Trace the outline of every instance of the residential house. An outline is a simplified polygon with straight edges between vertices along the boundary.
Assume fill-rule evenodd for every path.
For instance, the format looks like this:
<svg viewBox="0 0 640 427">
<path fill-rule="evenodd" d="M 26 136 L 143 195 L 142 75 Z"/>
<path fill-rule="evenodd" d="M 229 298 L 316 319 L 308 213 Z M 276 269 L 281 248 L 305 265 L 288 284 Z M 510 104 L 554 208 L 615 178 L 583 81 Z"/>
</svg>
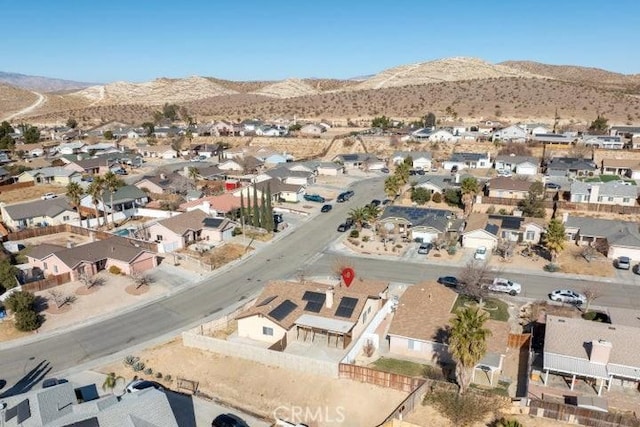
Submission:
<svg viewBox="0 0 640 427">
<path fill-rule="evenodd" d="M 57 275 L 67 273 L 71 274 L 71 281 L 78 280 L 82 274 L 93 275 L 112 266 L 118 267 L 123 274 L 129 275 L 144 272 L 157 266 L 157 260 L 155 254 L 142 248 L 133 241 L 120 236 L 114 236 L 110 238 L 68 248 L 55 245 L 43 244 L 30 248 L 27 255 L 28 262 L 32 268 L 38 268 L 48 275 Z"/>
<path fill-rule="evenodd" d="M 76 171 L 81 174 L 98 175 L 102 175 L 110 171 L 115 168 L 121 168 L 120 163 L 118 158 L 110 155 L 99 156 L 101 157 L 75 160 L 66 160 L 68 163 L 63 167 L 66 169 Z"/>
<path fill-rule="evenodd" d="M 88 427 L 111 426 L 130 426 L 177 427 L 181 424 L 176 420 L 182 415 L 173 409 L 165 392 L 151 388 L 145 389 L 135 393 L 125 393 L 121 396 L 110 394 L 99 397 L 95 384 L 75 388 L 72 382 L 63 382 L 48 388 L 34 387 L 25 392 L 3 397 L 2 427 L 42 427 L 83 426 Z"/>
<path fill-rule="evenodd" d="M 455 291 L 434 282 L 426 282 L 409 286 L 400 297 L 388 331 L 389 343 L 389 353 L 394 357 L 448 364 L 453 362 L 447 343 L 448 339 L 448 326 L 453 315 L 452 310 L 458 295 Z M 503 368 L 508 347 L 509 323 L 489 320 L 484 325 L 492 334 L 487 338 L 487 351 L 483 358 L 476 364 L 471 376 L 472 383 L 477 372 L 487 372 L 491 384 L 497 381 Z"/>
<path fill-rule="evenodd" d="M 582 142 L 585 146 L 589 146 L 602 149 L 613 149 L 620 150 L 624 148 L 625 143 L 621 136 L 599 135 L 582 135 Z"/>
<path fill-rule="evenodd" d="M 79 215 L 71 205 L 66 197 L 56 197 L 56 198 L 44 200 L 37 200 L 29 202 L 19 203 L 9 205 L 1 203 L 0 208 L 4 224 L 12 230 L 15 231 L 30 227 L 38 227 L 51 225 L 68 224 L 79 224 Z"/>
<path fill-rule="evenodd" d="M 235 193 L 239 198 L 239 193 L 243 193 L 245 197 L 253 197 L 253 191 L 252 187 L 255 187 L 259 198 L 261 199 L 263 193 L 266 195 L 270 193 L 272 200 L 277 202 L 279 201 L 293 203 L 302 202 L 305 194 L 305 186 L 297 184 L 288 184 L 279 180 L 279 179 L 272 178 L 272 179 L 259 182 L 256 183 L 251 186 L 246 187 Z"/>
<path fill-rule="evenodd" d="M 263 121 L 257 120 L 245 120 L 240 123 L 245 133 L 250 132 L 255 132 L 257 128 L 264 125 Z"/>
<path fill-rule="evenodd" d="M 636 134 L 632 136 L 631 141 L 631 148 L 635 150 L 640 149 L 640 134 Z"/>
<path fill-rule="evenodd" d="M 28 150 L 28 155 L 31 157 L 40 157 L 44 155 L 45 153 L 44 149 L 41 147 L 37 147 L 30 150 Z"/>
<path fill-rule="evenodd" d="M 426 128 L 421 128 L 411 132 L 410 137 L 412 139 L 417 141 L 428 140 L 433 133 L 434 129 L 430 127 Z"/>
<path fill-rule="evenodd" d="M 480 247 L 485 247 L 492 251 L 501 241 L 533 244 L 538 244 L 546 228 L 546 224 L 544 218 L 534 218 L 506 215 L 500 215 L 477 213 L 471 213 L 467 219 L 462 237 L 462 247 L 476 249 Z"/>
<path fill-rule="evenodd" d="M 159 126 L 161 127 L 155 127 L 153 132 L 153 136 L 157 138 L 167 138 L 175 136 L 177 136 L 179 132 L 178 128 L 174 126 L 169 127 L 163 126 Z"/>
<path fill-rule="evenodd" d="M 473 169 L 478 168 L 483 169 L 490 168 L 492 164 L 490 153 L 453 153 L 449 159 L 443 162 L 443 168 L 449 171 L 455 167 L 459 170 L 468 168 Z"/>
<path fill-rule="evenodd" d="M 597 165 L 592 160 L 588 159 L 565 157 L 553 157 L 548 163 L 546 167 L 546 175 L 551 176 L 592 176 L 596 174 L 598 169 Z"/>
<path fill-rule="evenodd" d="M 235 133 L 233 124 L 225 121 L 219 121 L 214 123 L 212 129 L 212 133 L 216 136 L 233 136 Z"/>
<path fill-rule="evenodd" d="M 302 126 L 299 132 L 303 135 L 314 136 L 319 136 L 323 133 L 326 132 L 326 128 L 322 126 L 314 124 L 307 124 L 303 126 Z"/>
<path fill-rule="evenodd" d="M 62 167 L 44 167 L 46 168 L 35 169 L 23 172 L 17 177 L 17 182 L 34 182 L 35 185 L 50 184 L 65 186 L 72 182 L 79 183 L 82 178 L 82 174 L 74 170 L 66 169 Z"/>
<path fill-rule="evenodd" d="M 611 181 L 604 183 L 575 181 L 571 183 L 570 196 L 570 201 L 576 203 L 593 203 L 610 205 L 631 206 L 635 206 L 638 198 L 638 189 L 636 185 L 631 185 L 631 183 L 622 181 Z"/>
<path fill-rule="evenodd" d="M 636 222 L 571 216 L 566 213 L 563 216 L 563 222 L 568 240 L 573 241 L 579 245 L 591 245 L 600 251 L 610 259 L 615 259 L 621 256 L 626 256 L 633 260 L 640 261 L 640 231 Z"/>
<path fill-rule="evenodd" d="M 88 145 L 88 144 L 81 148 L 82 153 L 89 153 L 93 155 L 99 155 L 104 154 L 110 152 L 121 152 L 117 148 L 117 142 L 100 142 L 94 144 Z"/>
<path fill-rule="evenodd" d="M 328 346 L 343 348 L 347 348 L 353 340 L 357 340 L 373 317 L 382 307 L 388 296 L 388 283 L 363 280 L 356 280 L 349 286 L 336 286 L 306 281 L 302 283 L 278 281 L 268 283 L 256 300 L 256 304 L 237 317 L 239 337 L 272 344 L 280 343 L 284 347 L 289 343 L 300 341 L 306 342 L 313 341 L 319 336 L 326 340 Z"/>
<path fill-rule="evenodd" d="M 519 125 L 512 125 L 499 130 L 498 130 L 493 133 L 493 140 L 514 141 L 523 142 L 527 139 L 528 133 L 526 129 Z"/>
<path fill-rule="evenodd" d="M 286 184 L 290 184 L 302 186 L 307 186 L 315 183 L 316 179 L 316 175 L 312 172 L 295 171 L 285 167 L 280 167 L 268 170 L 257 177 L 256 178 L 256 182 L 258 182 L 274 178 L 277 179 Z"/>
<path fill-rule="evenodd" d="M 134 186 L 142 190 L 146 189 L 149 192 L 155 194 L 185 194 L 189 189 L 193 187 L 193 182 L 188 178 L 176 172 L 170 173 L 163 173 L 153 176 L 145 176 L 134 184 Z"/>
<path fill-rule="evenodd" d="M 490 251 L 497 247 L 499 240 L 499 225 L 493 224 L 488 222 L 488 215 L 480 213 L 473 213 L 467 218 L 462 236 L 462 247 L 467 248 L 476 249 L 481 247 L 485 247 Z"/>
<path fill-rule="evenodd" d="M 231 193 L 227 193 L 215 196 L 208 196 L 192 201 L 184 203 L 179 206 L 179 211 L 190 211 L 195 209 L 199 209 L 207 213 L 211 216 L 224 216 L 228 218 L 234 219 L 238 218 L 241 205 L 240 198 Z"/>
<path fill-rule="evenodd" d="M 461 175 L 457 173 L 453 176 L 449 175 L 425 175 L 419 176 L 415 179 L 416 187 L 424 188 L 433 192 L 443 194 L 447 189 L 454 188 L 460 188 Z"/>
<path fill-rule="evenodd" d="M 492 179 L 487 182 L 488 193 L 489 197 L 516 199 L 527 199 L 532 182 L 527 180 L 509 177 L 498 177 Z"/>
<path fill-rule="evenodd" d="M 572 133 L 565 133 L 561 134 L 553 133 L 535 133 L 530 139 L 535 142 L 538 142 L 546 144 L 559 144 L 568 145 L 573 143 L 576 139 L 576 135 Z"/>
<path fill-rule="evenodd" d="M 412 240 L 421 239 L 425 242 L 432 242 L 441 237 L 448 238 L 453 236 L 457 236 L 457 233 L 462 230 L 462 222 L 455 219 L 455 215 L 450 210 L 435 209 L 393 205 L 386 206 L 377 222 L 379 227 L 383 227 L 386 233 L 391 234 L 398 234 Z"/>
<path fill-rule="evenodd" d="M 223 148 L 218 143 L 210 144 L 204 144 L 199 144 L 191 145 L 190 149 L 198 156 L 203 156 L 207 158 L 211 158 L 217 156 Z"/>
<path fill-rule="evenodd" d="M 633 159 L 603 159 L 601 163 L 601 173 L 604 175 L 618 175 L 625 178 L 640 179 L 640 161 Z"/>
<path fill-rule="evenodd" d="M 640 380 L 640 340 L 635 339 L 640 332 L 640 328 L 632 326 L 594 322 L 579 318 L 567 318 L 547 314 L 545 322 L 545 329 L 543 355 L 542 359 L 545 385 L 549 383 L 549 373 L 571 377 L 570 387 L 573 391 L 576 378 L 586 378 L 593 381 L 599 396 L 606 390 L 610 390 L 613 384 L 629 388 L 629 383 L 636 389 Z"/>
<path fill-rule="evenodd" d="M 222 162 L 217 165 L 218 168 L 224 171 L 234 171 L 238 172 L 251 174 L 260 172 L 263 168 L 264 162 L 253 156 L 249 155 L 244 155 L 240 158 L 231 158 L 226 160 Z"/>
<path fill-rule="evenodd" d="M 345 173 L 345 166 L 339 163 L 333 162 L 320 162 L 316 167 L 316 171 L 317 175 L 322 176 L 337 176 L 341 174 Z"/>
<path fill-rule="evenodd" d="M 432 156 L 430 152 L 420 151 L 398 151 L 393 154 L 390 159 L 392 164 L 397 165 L 403 162 L 406 158 L 411 157 L 412 163 L 414 169 L 430 170 L 432 166 Z"/>
<path fill-rule="evenodd" d="M 627 137 L 631 137 L 635 135 L 640 135 L 640 126 L 627 126 L 629 125 L 619 126 L 615 125 L 610 127 L 610 135 L 614 136 L 617 135 Z"/>
<path fill-rule="evenodd" d="M 212 166 L 200 167 L 199 166 L 198 170 L 200 177 L 205 180 L 223 180 L 227 177 L 227 172 L 223 171 L 216 165 L 210 165 Z"/>
<path fill-rule="evenodd" d="M 184 213 L 160 220 L 147 227 L 145 232 L 151 239 L 159 244 L 159 252 L 172 252 L 186 247 L 190 244 L 200 240 L 204 221 L 209 215 L 198 208 Z"/>
<path fill-rule="evenodd" d="M 77 154 L 81 152 L 86 144 L 81 141 L 73 141 L 75 142 L 63 143 L 57 146 L 56 152 L 62 155 L 66 155 Z"/>
<path fill-rule="evenodd" d="M 208 242 L 216 242 L 216 243 L 228 241 L 233 237 L 233 230 L 239 226 L 236 222 L 224 217 L 208 217 L 203 220 L 201 235 L 201 240 Z"/>
<path fill-rule="evenodd" d="M 150 145 L 144 144 L 137 147 L 139 154 L 144 157 L 159 158 L 167 160 L 179 157 L 178 156 L 178 152 L 170 147 L 161 145 Z"/>
<path fill-rule="evenodd" d="M 135 208 L 142 207 L 146 205 L 149 201 L 148 195 L 143 191 L 137 187 L 132 185 L 126 185 L 117 189 L 113 194 L 113 199 L 110 190 L 105 190 L 98 204 L 98 212 L 106 212 L 110 214 L 121 213 L 122 218 L 135 215 Z M 81 204 L 82 208 L 93 211 L 95 207 L 92 202 L 92 197 L 86 194 L 81 200 Z"/>
<path fill-rule="evenodd" d="M 379 170 L 386 167 L 385 162 L 373 155 L 365 153 L 356 153 L 352 154 L 340 154 L 335 156 L 331 161 L 339 163 L 344 166 L 345 170 L 355 169 L 372 170 Z"/>
<path fill-rule="evenodd" d="M 531 124 L 526 124 L 522 125 L 523 129 L 527 132 L 528 135 L 542 134 L 546 134 L 550 132 L 551 132 L 551 130 L 547 125 L 539 123 L 533 123 Z"/>
<path fill-rule="evenodd" d="M 460 139 L 459 137 L 454 135 L 453 133 L 447 130 L 443 129 L 439 129 L 432 132 L 428 137 L 428 141 L 433 142 L 454 142 Z"/>
<path fill-rule="evenodd" d="M 284 136 L 287 132 L 286 128 L 277 126 L 268 125 L 264 125 L 256 128 L 254 133 L 258 136 L 262 136 L 277 137 Z"/>
<path fill-rule="evenodd" d="M 539 161 L 537 158 L 530 156 L 517 156 L 513 154 L 509 155 L 499 155 L 495 158 L 495 162 L 494 166 L 496 170 L 505 170 L 513 172 L 517 175 L 528 176 L 536 175 L 538 172 Z"/>
</svg>

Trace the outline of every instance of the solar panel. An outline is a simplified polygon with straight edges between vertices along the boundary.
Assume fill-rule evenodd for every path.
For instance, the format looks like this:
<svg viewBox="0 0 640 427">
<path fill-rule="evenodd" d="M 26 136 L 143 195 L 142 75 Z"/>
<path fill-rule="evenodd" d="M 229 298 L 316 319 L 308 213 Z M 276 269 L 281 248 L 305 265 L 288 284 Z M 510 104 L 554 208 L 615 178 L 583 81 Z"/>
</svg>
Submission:
<svg viewBox="0 0 640 427">
<path fill-rule="evenodd" d="M 520 228 L 521 220 L 523 218 L 515 217 L 504 217 L 502 221 L 502 228 L 516 230 Z"/>
<path fill-rule="evenodd" d="M 306 291 L 303 295 L 302 300 L 307 301 L 320 303 L 323 305 L 326 299 L 326 294 L 324 293 L 310 291 Z"/>
<path fill-rule="evenodd" d="M 18 413 L 18 407 L 17 405 L 13 407 L 5 411 L 5 421 L 6 422 L 16 417 Z"/>
<path fill-rule="evenodd" d="M 20 424 L 24 422 L 26 420 L 31 417 L 30 407 L 28 399 L 25 399 L 17 405 L 17 423 Z"/>
<path fill-rule="evenodd" d="M 319 313 L 321 310 L 324 304 L 323 302 L 308 301 L 304 309 L 306 311 L 317 313 Z"/>
<path fill-rule="evenodd" d="M 71 424 L 67 424 L 66 427 L 100 427 L 99 421 L 96 417 L 92 417 L 94 418 L 91 418 L 76 422 Z"/>
<path fill-rule="evenodd" d="M 297 308 L 297 305 L 288 299 L 284 301 L 269 313 L 269 316 L 278 321 L 283 320 L 287 316 L 294 310 Z"/>
<path fill-rule="evenodd" d="M 356 306 L 358 302 L 358 298 L 343 297 L 335 313 L 335 316 L 347 318 L 351 317 Z"/>
<path fill-rule="evenodd" d="M 261 307 L 266 305 L 273 301 L 273 300 L 277 298 L 277 295 L 275 295 L 266 298 L 255 307 Z"/>
</svg>

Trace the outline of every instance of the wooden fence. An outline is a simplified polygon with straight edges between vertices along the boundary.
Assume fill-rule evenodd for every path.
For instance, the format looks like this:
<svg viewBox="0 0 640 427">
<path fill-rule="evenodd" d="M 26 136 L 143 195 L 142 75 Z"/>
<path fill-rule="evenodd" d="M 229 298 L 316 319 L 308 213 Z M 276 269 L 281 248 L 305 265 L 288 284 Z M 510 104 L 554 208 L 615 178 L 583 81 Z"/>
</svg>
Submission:
<svg viewBox="0 0 640 427">
<path fill-rule="evenodd" d="M 531 338 L 531 334 L 511 334 L 511 332 L 508 336 L 508 347 L 514 349 L 520 349 L 524 347 L 529 347 L 530 340 Z"/>
<path fill-rule="evenodd" d="M 32 181 L 30 182 L 20 182 L 9 184 L 4 185 L 0 185 L 0 193 L 19 189 L 24 188 L 32 187 L 36 184 Z"/>
<path fill-rule="evenodd" d="M 624 414 L 603 412 L 560 403 L 544 401 L 537 399 L 530 400 L 530 414 L 534 416 L 542 417 L 570 423 L 576 423 L 582 425 L 594 427 L 640 427 L 640 420 L 635 416 L 631 414 Z"/>
<path fill-rule="evenodd" d="M 399 374 L 385 372 L 361 366 L 339 363 L 339 377 L 376 385 L 409 393 L 421 386 L 424 380 L 419 378 L 411 377 Z"/>
<path fill-rule="evenodd" d="M 28 283 L 22 286 L 21 288 L 23 291 L 36 292 L 46 290 L 67 283 L 71 281 L 71 276 L 69 272 L 58 275 L 50 276 L 46 278 L 41 280 Z"/>
<path fill-rule="evenodd" d="M 582 211 L 607 213 L 630 214 L 640 214 L 640 206 L 628 206 L 612 205 L 593 203 L 576 203 L 563 200 L 552 200 L 548 199 L 543 201 L 543 206 L 547 209 L 556 209 L 572 211 Z M 494 205 L 516 206 L 523 200 L 519 199 L 495 197 L 481 196 L 481 204 Z"/>
</svg>

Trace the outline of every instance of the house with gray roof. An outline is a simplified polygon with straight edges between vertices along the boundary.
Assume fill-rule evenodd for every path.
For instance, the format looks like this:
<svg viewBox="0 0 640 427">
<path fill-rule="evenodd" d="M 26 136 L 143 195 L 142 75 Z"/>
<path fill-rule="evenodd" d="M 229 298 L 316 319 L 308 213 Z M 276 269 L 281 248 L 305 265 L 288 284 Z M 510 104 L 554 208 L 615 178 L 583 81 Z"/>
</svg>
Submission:
<svg viewBox="0 0 640 427">
<path fill-rule="evenodd" d="M 582 135 L 582 142 L 584 145 L 602 149 L 615 149 L 620 150 L 624 148 L 625 142 L 621 136 L 601 135 Z"/>
<path fill-rule="evenodd" d="M 143 207 L 149 202 L 149 198 L 147 194 L 139 188 L 133 185 L 126 185 L 117 189 L 113 194 L 113 199 L 110 190 L 104 190 L 101 200 L 98 203 L 97 207 L 99 211 L 111 214 L 117 212 L 122 212 L 126 217 L 134 214 L 133 209 L 139 207 Z M 92 197 L 86 194 L 81 200 L 82 207 L 93 211 L 95 208 L 92 202 Z"/>
<path fill-rule="evenodd" d="M 535 133 L 530 139 L 531 141 L 538 142 L 546 144 L 560 144 L 567 145 L 573 143 L 577 138 L 575 134 L 569 133 L 560 134 L 554 133 Z"/>
<path fill-rule="evenodd" d="M 28 392 L 2 398 L 2 402 L 7 405 L 2 414 L 3 427 L 66 427 L 70 426 L 99 427 L 141 426 L 154 427 L 175 427 L 179 425 L 168 398 L 164 392 L 152 388 L 133 393 L 128 393 L 119 398 L 112 394 L 85 401 L 81 400 L 78 395 L 83 388 L 74 389 L 73 383 L 68 382 L 45 388 L 34 388 Z M 97 397 L 97 391 L 93 385 L 93 392 Z"/>
<path fill-rule="evenodd" d="M 160 252 L 171 252 L 185 247 L 199 240 L 202 232 L 203 222 L 209 215 L 200 209 L 196 209 L 184 213 L 160 220 L 150 225 L 145 232 L 150 238 L 158 243 Z"/>
<path fill-rule="evenodd" d="M 465 178 L 459 174 L 452 175 L 419 175 L 416 179 L 412 178 L 412 181 L 415 181 L 417 187 L 424 188 L 433 192 L 443 194 L 447 189 L 454 188 L 460 188 L 460 182 Z"/>
<path fill-rule="evenodd" d="M 610 129 L 610 134 L 613 135 L 629 136 L 634 135 L 640 135 L 640 126 L 630 126 L 624 125 L 626 126 L 611 126 Z"/>
<path fill-rule="evenodd" d="M 145 189 L 154 194 L 185 194 L 193 185 L 192 181 L 188 178 L 176 172 L 170 173 L 160 173 L 154 176 L 145 176 L 133 185 L 140 189 Z"/>
<path fill-rule="evenodd" d="M 576 203 L 589 203 L 613 205 L 628 206 L 635 206 L 638 198 L 638 187 L 631 182 L 621 181 L 610 181 L 605 183 L 597 182 L 589 182 L 575 181 L 571 183 L 570 194 L 570 201 Z"/>
<path fill-rule="evenodd" d="M 455 215 L 452 211 L 441 209 L 424 208 L 405 206 L 392 205 L 386 207 L 377 221 L 378 227 L 382 227 L 390 234 L 397 234 L 413 240 L 420 239 L 425 242 L 431 242 L 441 237 L 447 237 L 455 235 L 462 230 L 463 223 L 456 220 Z"/>
<path fill-rule="evenodd" d="M 563 219 L 567 239 L 574 242 L 579 245 L 591 245 L 600 251 L 610 259 L 614 259 L 622 256 L 626 256 L 633 260 L 640 261 L 640 230 L 637 222 L 572 216 L 565 213 Z"/>
<path fill-rule="evenodd" d="M 22 172 L 17 178 L 17 182 L 32 182 L 36 185 L 47 184 L 56 184 L 61 186 L 65 186 L 72 182 L 80 183 L 83 175 L 79 172 L 74 170 L 70 170 L 63 167 L 44 167 L 46 168 L 35 169 Z"/>
<path fill-rule="evenodd" d="M 551 176 L 592 176 L 598 173 L 598 167 L 593 160 L 589 159 L 565 157 L 555 157 L 550 160 L 546 166 L 546 175 Z"/>
<path fill-rule="evenodd" d="M 449 159 L 443 162 L 443 168 L 449 171 L 456 167 L 457 170 L 468 169 L 477 169 L 475 168 L 486 169 L 491 168 L 493 162 L 492 161 L 489 153 L 453 153 Z"/>
<path fill-rule="evenodd" d="M 342 164 L 345 169 L 359 169 L 378 170 L 383 168 L 386 166 L 383 160 L 374 155 L 366 153 L 354 153 L 352 154 L 340 154 L 335 156 L 332 161 Z"/>
<path fill-rule="evenodd" d="M 577 378 L 595 380 L 599 396 L 611 389 L 612 385 L 622 385 L 629 382 L 640 383 L 640 342 L 637 338 L 640 333 L 640 328 L 618 324 L 609 324 L 590 321 L 579 318 L 569 318 L 547 315 L 544 342 L 543 359 L 544 383 L 548 384 L 549 373 L 571 377 L 571 391 Z"/>
<path fill-rule="evenodd" d="M 51 199 L 12 204 L 11 205 L 3 204 L 0 205 L 0 210 L 5 225 L 13 231 L 16 231 L 30 227 L 39 227 L 51 225 L 68 224 L 79 224 L 79 215 L 71 205 L 66 197 L 57 197 Z"/>
<path fill-rule="evenodd" d="M 266 171 L 255 178 L 258 181 L 274 178 L 279 180 L 284 183 L 298 185 L 307 186 L 315 183 L 316 174 L 312 172 L 293 170 L 283 165 Z"/>
<path fill-rule="evenodd" d="M 497 170 L 504 170 L 513 172 L 517 175 L 536 175 L 538 172 L 538 167 L 540 162 L 538 158 L 530 156 L 504 155 L 498 155 L 495 159 L 494 168 Z"/>
<path fill-rule="evenodd" d="M 406 158 L 411 157 L 412 163 L 414 169 L 430 170 L 432 166 L 432 153 L 425 151 L 396 151 L 390 158 L 391 163 L 395 165 L 402 163 Z"/>
</svg>

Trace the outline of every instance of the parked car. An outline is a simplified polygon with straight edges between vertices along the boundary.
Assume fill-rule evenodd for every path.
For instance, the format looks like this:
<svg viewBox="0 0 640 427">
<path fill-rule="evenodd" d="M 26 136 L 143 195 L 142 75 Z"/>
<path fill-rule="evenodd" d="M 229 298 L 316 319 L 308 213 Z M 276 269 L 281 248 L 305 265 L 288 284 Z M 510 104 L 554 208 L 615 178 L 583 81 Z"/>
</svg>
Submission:
<svg viewBox="0 0 640 427">
<path fill-rule="evenodd" d="M 373 199 L 370 203 L 370 205 L 377 207 L 380 206 L 382 202 L 381 201 L 377 199 Z"/>
<path fill-rule="evenodd" d="M 496 292 L 506 293 L 512 296 L 518 295 L 521 291 L 521 285 L 510 280 L 503 278 L 495 278 L 492 283 L 488 285 L 487 289 L 491 291 Z"/>
<path fill-rule="evenodd" d="M 390 199 L 385 199 L 382 201 L 382 205 L 385 206 L 391 203 L 393 201 Z"/>
<path fill-rule="evenodd" d="M 348 217 L 345 221 L 345 224 L 349 227 L 347 228 L 352 228 L 354 226 L 354 222 L 353 219 L 349 218 Z"/>
<path fill-rule="evenodd" d="M 474 259 L 479 260 L 486 260 L 487 254 L 487 248 L 483 246 L 484 247 L 481 247 L 477 248 L 474 254 Z"/>
<path fill-rule="evenodd" d="M 632 270 L 635 274 L 640 275 L 640 264 L 636 264 L 633 268 Z"/>
<path fill-rule="evenodd" d="M 328 204 L 322 205 L 321 212 L 325 213 L 328 212 L 332 210 L 332 205 Z"/>
<path fill-rule="evenodd" d="M 615 266 L 619 269 L 625 270 L 629 270 L 631 267 L 631 262 L 630 258 L 625 256 L 621 256 L 620 258 L 619 256 L 615 262 Z"/>
<path fill-rule="evenodd" d="M 338 195 L 337 200 L 337 202 L 344 202 L 349 200 L 354 194 L 354 192 L 350 190 L 349 190 Z"/>
<path fill-rule="evenodd" d="M 221 414 L 216 417 L 212 422 L 211 427 L 248 427 L 247 423 L 242 420 L 238 417 L 232 414 Z"/>
<path fill-rule="evenodd" d="M 437 279 L 437 282 L 447 287 L 456 288 L 458 287 L 460 283 L 458 279 L 456 277 L 452 276 L 442 276 Z"/>
<path fill-rule="evenodd" d="M 561 188 L 561 186 L 552 182 L 548 182 L 545 184 L 545 188 L 548 189 L 557 190 Z"/>
<path fill-rule="evenodd" d="M 51 192 L 48 192 L 41 196 L 42 201 L 43 200 L 47 200 L 52 199 L 57 197 L 57 195 Z"/>
<path fill-rule="evenodd" d="M 390 170 L 388 168 L 384 167 L 380 169 L 381 172 L 386 174 L 390 173 Z"/>
<path fill-rule="evenodd" d="M 127 393 L 133 393 L 150 388 L 154 388 L 157 390 L 164 391 L 165 387 L 158 383 L 154 381 L 142 380 L 133 380 L 126 388 Z"/>
<path fill-rule="evenodd" d="M 418 254 L 423 254 L 428 255 L 433 247 L 434 246 L 430 243 L 421 243 L 421 244 L 418 249 Z"/>
<path fill-rule="evenodd" d="M 572 304 L 579 305 L 586 303 L 586 297 L 581 294 L 571 290 L 562 289 L 560 290 L 555 290 L 549 294 L 549 298 L 553 301 Z"/>
<path fill-rule="evenodd" d="M 512 176 L 512 172 L 510 170 L 506 169 L 500 169 L 497 171 L 497 175 L 501 177 L 510 177 Z"/>
<path fill-rule="evenodd" d="M 325 202 L 325 198 L 317 194 L 305 194 L 304 197 L 305 200 L 315 202 L 323 203 Z"/>
<path fill-rule="evenodd" d="M 337 231 L 342 232 L 346 232 L 350 227 L 348 224 L 344 223 L 343 223 L 338 226 Z"/>
<path fill-rule="evenodd" d="M 46 379 L 42 382 L 42 388 L 47 388 L 55 386 L 59 384 L 63 384 L 68 382 L 69 381 L 65 379 L 50 378 Z"/>
</svg>

